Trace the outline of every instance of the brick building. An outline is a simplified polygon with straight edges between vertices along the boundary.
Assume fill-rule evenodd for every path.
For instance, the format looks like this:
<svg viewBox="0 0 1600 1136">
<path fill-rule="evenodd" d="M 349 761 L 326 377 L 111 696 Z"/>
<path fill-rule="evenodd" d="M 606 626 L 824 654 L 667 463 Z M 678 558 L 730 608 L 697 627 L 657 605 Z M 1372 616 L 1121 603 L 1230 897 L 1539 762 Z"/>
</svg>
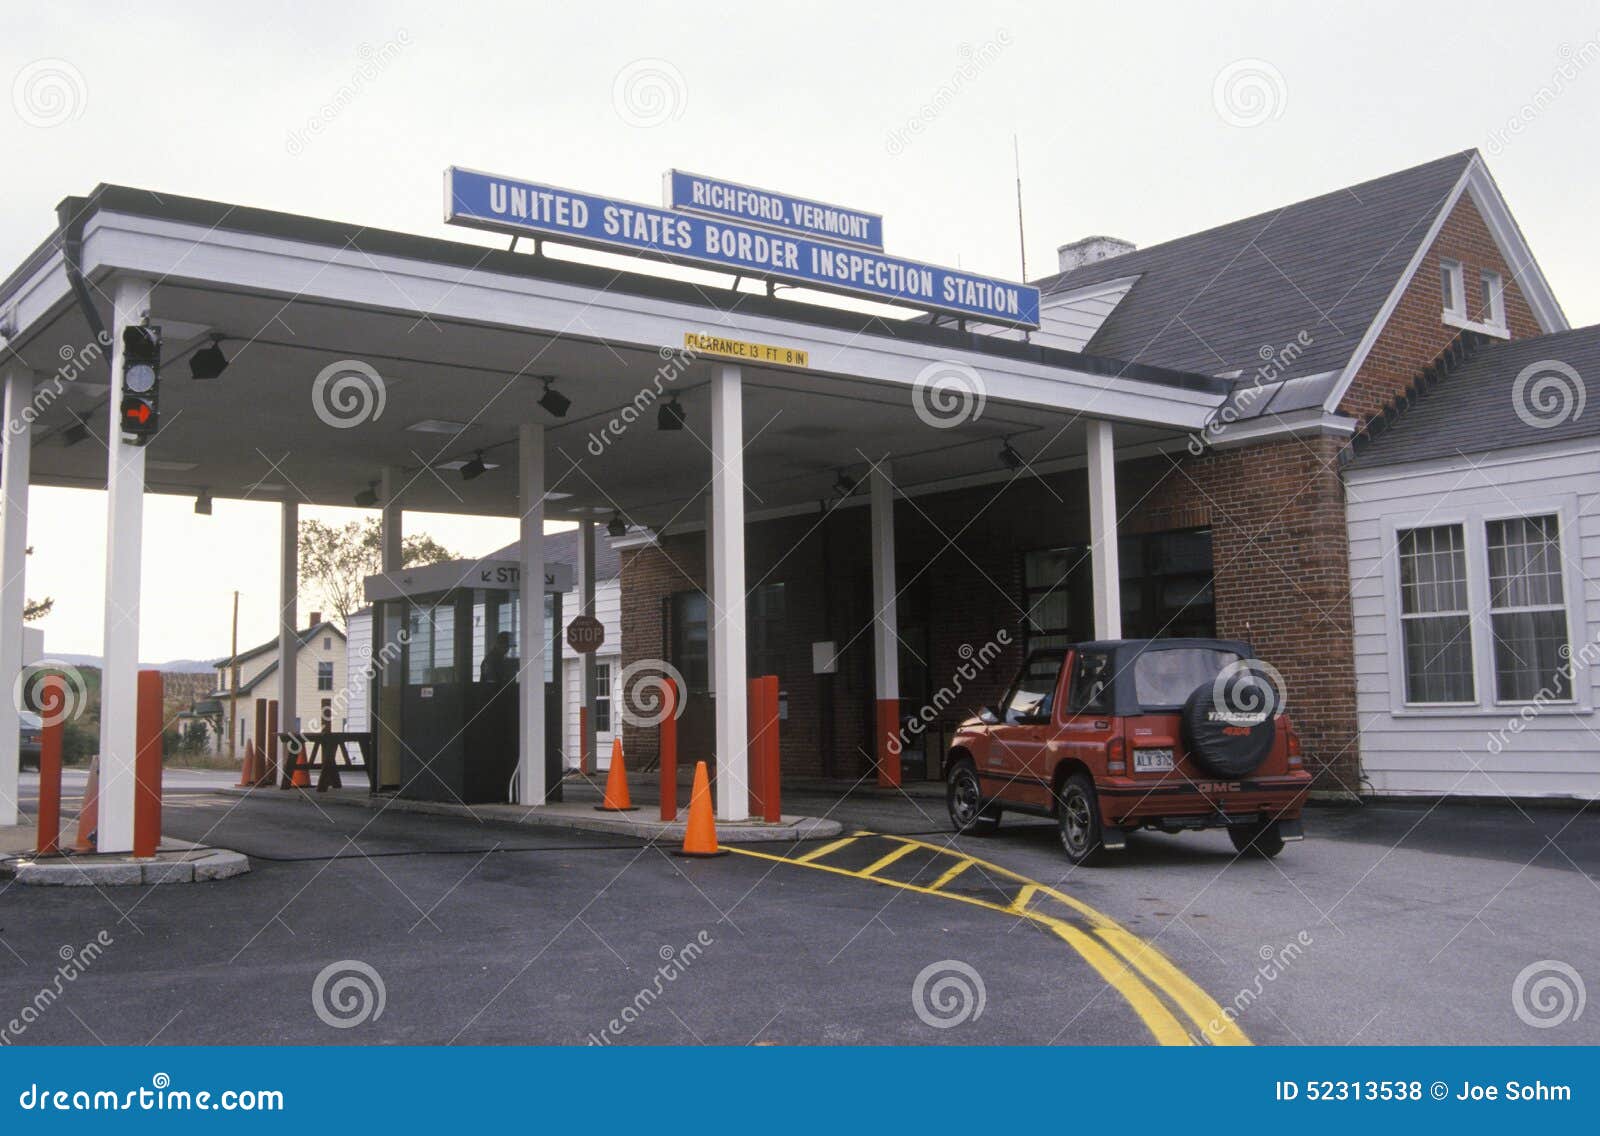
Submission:
<svg viewBox="0 0 1600 1136">
<path fill-rule="evenodd" d="M 1111 374 L 1136 364 L 1225 380 L 1233 390 L 1204 431 L 1118 446 L 1116 472 L 1123 633 L 1129 637 L 1192 634 L 1245 638 L 1282 672 L 1306 753 L 1324 788 L 1360 791 L 1361 774 L 1342 454 L 1371 418 L 1388 412 L 1463 332 L 1514 340 L 1561 331 L 1566 321 L 1479 154 L 1470 151 L 1142 250 L 1103 236 L 1062 246 L 1060 273 L 1043 280 L 1043 325 L 1031 342 L 1081 353 Z M 905 777 L 937 776 L 941 736 L 977 706 L 997 700 L 1029 647 L 1092 637 L 1089 490 L 1084 458 L 1048 456 L 1026 425 L 993 442 L 993 473 L 924 484 L 896 483 L 893 521 L 897 568 L 900 714 L 913 714 L 931 699 L 940 707 L 924 748 L 914 739 L 904 754 Z M 880 455 L 860 451 L 860 462 L 838 469 L 837 491 L 814 505 L 766 511 L 751 497 L 746 535 L 749 674 L 777 673 L 784 693 L 783 763 L 793 775 L 855 778 L 872 773 L 882 747 L 875 721 L 871 534 L 864 482 Z M 711 748 L 704 525 L 689 523 L 623 541 L 623 661 L 660 658 L 682 673 L 690 690 L 681 736 L 690 756 Z M 654 756 L 655 730 L 628 730 L 630 754 Z M 971 679 L 961 673 L 972 656 L 987 660 Z"/>
</svg>

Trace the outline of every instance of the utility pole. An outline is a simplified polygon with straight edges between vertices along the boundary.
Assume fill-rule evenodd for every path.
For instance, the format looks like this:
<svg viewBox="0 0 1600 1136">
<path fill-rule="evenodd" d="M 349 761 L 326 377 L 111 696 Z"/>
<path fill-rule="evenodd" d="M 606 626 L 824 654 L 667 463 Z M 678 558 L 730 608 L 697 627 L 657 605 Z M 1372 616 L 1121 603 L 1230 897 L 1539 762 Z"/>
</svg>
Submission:
<svg viewBox="0 0 1600 1136">
<path fill-rule="evenodd" d="M 236 589 L 233 593 L 232 625 L 230 663 L 230 685 L 228 731 L 228 756 L 231 765 L 236 759 L 237 701 L 239 682 L 238 647 L 238 614 L 239 594 Z"/>
<path fill-rule="evenodd" d="M 1021 264 L 1021 280 L 1025 283 L 1027 278 L 1025 242 L 1023 222 L 1022 180 L 1020 173 L 1020 153 L 1018 137 L 1014 132 L 1013 137 L 1019 243 L 1019 252 Z"/>
</svg>

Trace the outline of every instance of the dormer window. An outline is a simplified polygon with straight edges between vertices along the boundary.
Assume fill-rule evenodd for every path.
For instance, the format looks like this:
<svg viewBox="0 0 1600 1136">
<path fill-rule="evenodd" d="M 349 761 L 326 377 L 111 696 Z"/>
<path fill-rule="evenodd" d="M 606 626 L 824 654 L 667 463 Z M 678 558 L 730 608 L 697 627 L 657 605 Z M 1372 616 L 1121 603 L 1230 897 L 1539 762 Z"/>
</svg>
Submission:
<svg viewBox="0 0 1600 1136">
<path fill-rule="evenodd" d="M 1481 274 L 1481 318 L 1484 323 L 1497 328 L 1505 328 L 1506 322 L 1503 282 L 1499 273 L 1484 270 Z"/>
<path fill-rule="evenodd" d="M 1465 319 L 1466 315 L 1465 295 L 1462 265 L 1458 261 L 1441 260 L 1441 284 L 1444 313 Z"/>
</svg>

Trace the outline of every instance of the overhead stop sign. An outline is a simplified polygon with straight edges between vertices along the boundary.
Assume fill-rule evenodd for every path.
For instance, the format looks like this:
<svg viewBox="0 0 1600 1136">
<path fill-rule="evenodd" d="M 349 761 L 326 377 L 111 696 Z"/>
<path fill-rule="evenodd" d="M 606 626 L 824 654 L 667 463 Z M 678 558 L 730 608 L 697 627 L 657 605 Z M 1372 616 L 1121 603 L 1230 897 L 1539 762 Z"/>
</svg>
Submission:
<svg viewBox="0 0 1600 1136">
<path fill-rule="evenodd" d="M 576 617 L 570 622 L 567 631 L 567 642 L 572 649 L 582 655 L 596 652 L 605 640 L 605 627 L 597 618 L 584 614 Z"/>
</svg>

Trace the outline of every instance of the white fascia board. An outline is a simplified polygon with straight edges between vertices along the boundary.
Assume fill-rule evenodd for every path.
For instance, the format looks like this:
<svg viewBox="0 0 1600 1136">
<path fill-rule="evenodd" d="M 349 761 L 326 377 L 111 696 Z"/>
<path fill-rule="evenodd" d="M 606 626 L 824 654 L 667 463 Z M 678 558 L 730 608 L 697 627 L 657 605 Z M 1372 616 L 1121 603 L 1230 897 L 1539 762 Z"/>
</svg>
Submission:
<svg viewBox="0 0 1600 1136">
<path fill-rule="evenodd" d="M 1345 469 L 1343 475 L 1349 484 L 1371 485 L 1391 480 L 1407 481 L 1437 473 L 1454 474 L 1503 469 L 1508 466 L 1527 463 L 1561 462 L 1592 457 L 1600 453 L 1600 435 L 1557 442 L 1534 442 L 1514 447 L 1454 454 L 1377 466 Z"/>
<path fill-rule="evenodd" d="M 19 347 L 52 318 L 56 310 L 71 297 L 63 255 L 58 251 L 26 279 L 18 283 L 11 293 L 0 297 L 0 320 L 9 331 L 9 344 L 14 348 Z"/>
<path fill-rule="evenodd" d="M 1356 420 L 1347 416 L 1329 413 L 1320 407 L 1314 406 L 1303 410 L 1280 415 L 1269 414 L 1259 419 L 1250 419 L 1227 425 L 1214 436 L 1207 432 L 1206 449 L 1222 450 L 1279 437 L 1286 438 L 1322 434 L 1347 437 L 1353 435 L 1357 426 Z"/>
<path fill-rule="evenodd" d="M 1223 399 L 1221 395 L 982 354 L 937 345 L 912 343 L 775 317 L 723 311 L 542 279 L 509 275 L 155 219 L 100 212 L 89 222 L 85 238 L 85 270 L 108 268 L 164 278 L 324 300 L 384 311 L 427 314 L 575 339 L 632 344 L 651 350 L 682 344 L 685 331 L 710 330 L 807 349 L 814 370 L 910 388 L 928 365 L 957 363 L 972 367 L 982 376 L 989 399 L 1175 429 L 1199 428 Z"/>
<path fill-rule="evenodd" d="M 1469 194 L 1545 334 L 1570 328 L 1567 320 L 1480 154 L 1475 154 L 1445 200 L 1408 265 L 1346 365 L 1324 408 L 1335 413 L 1372 349 L 1463 194 Z"/>
<path fill-rule="evenodd" d="M 1126 294 L 1144 273 L 1136 273 L 1130 275 L 1077 288 L 1052 293 L 1041 299 L 1041 310 L 1100 296 L 1116 292 Z"/>
</svg>

